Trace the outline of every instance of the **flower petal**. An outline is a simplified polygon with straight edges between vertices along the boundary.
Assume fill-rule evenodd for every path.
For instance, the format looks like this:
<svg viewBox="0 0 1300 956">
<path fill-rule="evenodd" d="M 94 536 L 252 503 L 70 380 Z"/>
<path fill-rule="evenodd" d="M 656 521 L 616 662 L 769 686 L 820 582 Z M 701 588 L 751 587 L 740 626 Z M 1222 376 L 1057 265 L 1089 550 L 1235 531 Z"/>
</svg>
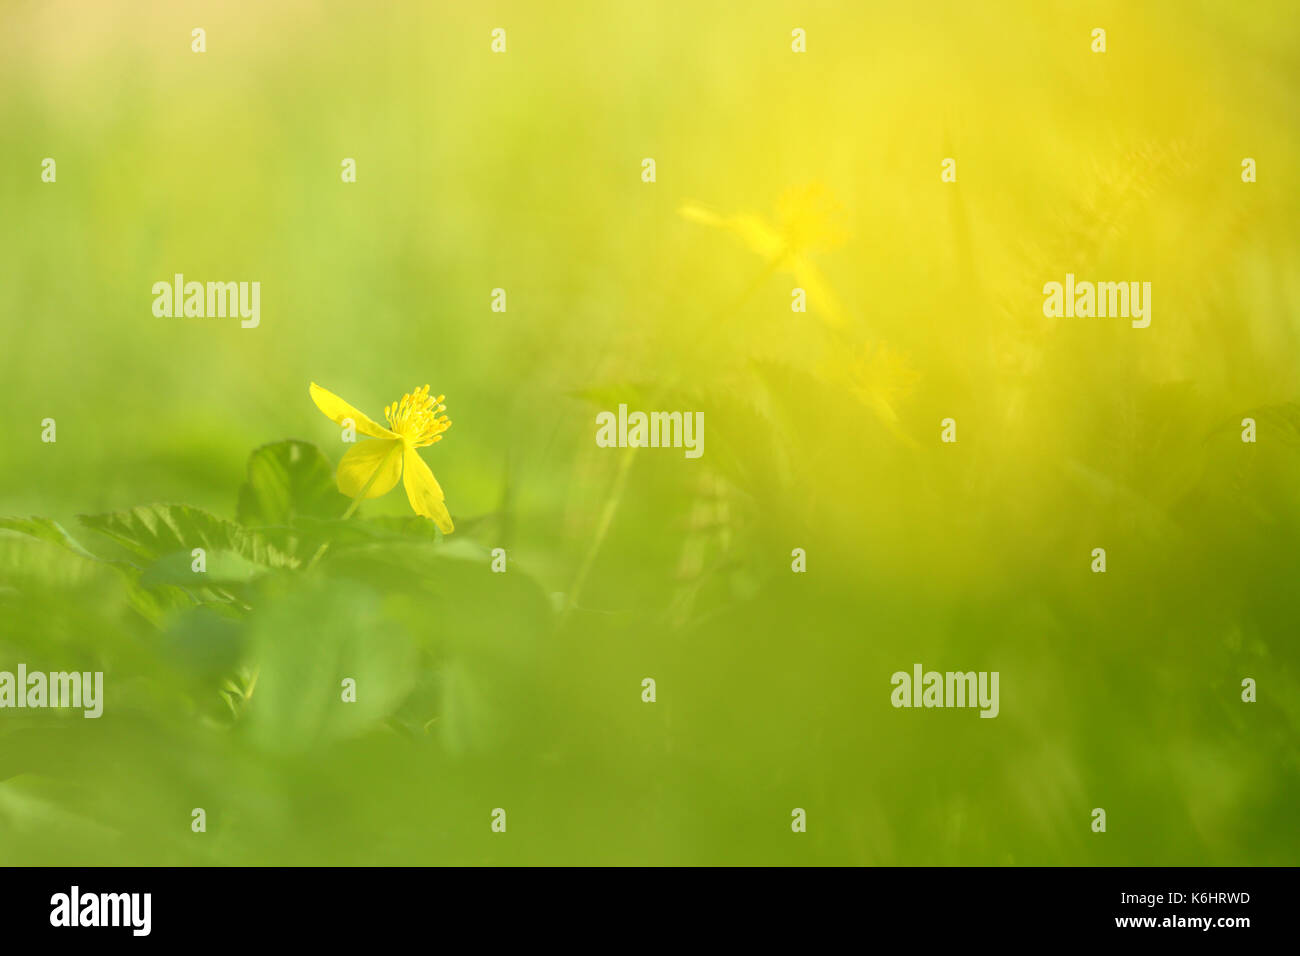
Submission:
<svg viewBox="0 0 1300 956">
<path fill-rule="evenodd" d="M 402 442 L 398 439 L 361 442 L 353 446 L 343 457 L 339 464 L 337 475 L 338 489 L 349 498 L 357 498 L 365 488 L 365 498 L 375 498 L 387 493 L 396 485 L 402 470 Z"/>
<path fill-rule="evenodd" d="M 809 303 L 823 318 L 827 325 L 833 328 L 843 328 L 846 320 L 843 308 L 821 271 L 804 255 L 794 255 L 788 262 L 788 269 L 794 276 L 796 281 L 807 293 Z"/>
<path fill-rule="evenodd" d="M 702 206 L 689 202 L 678 208 L 679 215 L 688 220 L 731 232 L 740 238 L 753 252 L 766 259 L 775 259 L 786 252 L 786 243 L 783 236 L 757 216 L 749 215 L 721 216 Z"/>
<path fill-rule="evenodd" d="M 454 525 L 445 504 L 443 491 L 429 468 L 414 448 L 408 446 L 405 451 L 404 484 L 413 510 L 418 514 L 432 519 L 444 534 L 453 533 Z"/>
<path fill-rule="evenodd" d="M 395 433 L 375 422 L 363 413 L 335 394 L 312 382 L 309 389 L 312 400 L 327 417 L 339 424 L 349 418 L 353 421 L 358 432 L 375 438 L 392 439 L 399 438 Z"/>
</svg>

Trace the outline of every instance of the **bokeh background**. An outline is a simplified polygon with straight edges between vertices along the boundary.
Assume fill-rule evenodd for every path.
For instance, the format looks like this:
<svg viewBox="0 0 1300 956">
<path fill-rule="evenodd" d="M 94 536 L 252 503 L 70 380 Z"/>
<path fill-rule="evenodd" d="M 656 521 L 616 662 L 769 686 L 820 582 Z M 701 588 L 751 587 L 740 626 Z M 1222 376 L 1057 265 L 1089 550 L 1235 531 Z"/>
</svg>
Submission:
<svg viewBox="0 0 1300 956">
<path fill-rule="evenodd" d="M 106 714 L 0 710 L 0 861 L 9 864 L 1296 864 L 1299 847 L 1300 279 L 1297 263 L 1300 20 L 1290 2 L 717 3 L 5 2 L 0 10 L 0 515 L 49 518 L 91 554 L 77 553 L 49 523 L 0 530 L 0 666 L 105 671 Z M 270 516 L 239 506 L 252 449 L 289 438 L 314 444 L 332 465 L 348 447 L 306 394 L 313 379 L 372 414 L 420 384 L 445 393 L 454 427 L 426 454 L 459 527 L 446 539 L 420 531 L 400 488 L 339 523 L 346 499 L 327 495 Z M 223 587 L 192 588 L 169 573 L 190 532 L 133 551 L 80 517 L 177 502 L 279 538 L 285 560 L 233 570 Z M 596 448 L 594 414 L 618 404 L 705 412 L 705 455 Z M 918 661 L 930 669 L 1000 671 L 1001 714 L 891 708 L 889 675 Z M 1043 317 L 1041 285 L 1070 271 L 1082 279 L 1152 281 L 1152 323 Z M 262 323 L 153 317 L 151 285 L 178 272 L 198 281 L 261 281 Z M 811 290 L 808 313 L 790 311 L 794 285 Z M 508 573 L 490 573 L 488 551 L 506 548 Z M 338 701 L 344 676 L 358 679 L 358 703 Z M 1239 440 L 1244 416 L 1258 419 L 1258 443 Z M 57 159 L 57 184 L 40 182 L 42 158 Z M 1243 677 L 1258 681 L 1258 703 L 1239 700 Z M 1094 547 L 1107 549 L 1108 573 L 1090 573 Z M 791 833 L 792 808 L 808 811 L 808 833 Z M 1090 52 L 1092 28 L 1107 29 L 1107 53 Z M 358 182 L 340 182 L 342 158 L 356 158 Z M 957 420 L 957 444 L 938 441 L 945 417 Z M 1240 181 L 1245 156 L 1258 160 L 1258 183 Z M 793 28 L 807 30 L 807 54 L 790 52 Z M 207 53 L 191 53 L 192 28 L 207 30 Z M 490 52 L 494 27 L 507 29 L 507 53 Z M 1092 808 L 1107 810 L 1107 833 L 1090 831 Z M 508 811 L 507 834 L 490 832 L 495 807 Z M 793 548 L 807 549 L 807 573 L 791 573 Z M 958 182 L 939 181 L 946 156 L 957 159 Z M 207 810 L 207 833 L 191 832 L 192 808 Z M 39 440 L 44 417 L 57 420 L 57 443 Z"/>
</svg>

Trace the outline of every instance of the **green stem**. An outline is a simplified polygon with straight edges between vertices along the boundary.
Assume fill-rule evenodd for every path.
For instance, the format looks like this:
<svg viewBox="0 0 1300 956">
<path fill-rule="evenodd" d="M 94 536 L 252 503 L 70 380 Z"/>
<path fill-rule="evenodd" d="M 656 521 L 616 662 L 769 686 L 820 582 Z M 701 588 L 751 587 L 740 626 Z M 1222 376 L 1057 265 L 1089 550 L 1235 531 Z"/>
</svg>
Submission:
<svg viewBox="0 0 1300 956">
<path fill-rule="evenodd" d="M 394 451 L 400 451 L 401 445 L 394 445 L 392 450 L 387 454 L 358 493 L 353 499 L 349 507 L 342 516 L 340 520 L 347 520 L 351 518 L 368 492 L 386 467 Z M 313 569 L 328 549 L 330 542 L 326 541 L 322 543 L 304 570 L 309 571 Z"/>
<path fill-rule="evenodd" d="M 375 476 L 373 476 L 367 484 L 352 501 L 349 507 L 342 516 L 340 520 L 349 520 L 358 508 L 365 495 L 375 480 Z"/>
<path fill-rule="evenodd" d="M 637 447 L 627 447 L 624 451 L 615 480 L 614 485 L 599 518 L 596 533 L 570 588 L 565 614 L 575 608 L 595 558 L 611 526 L 613 517 L 621 502 Z"/>
<path fill-rule="evenodd" d="M 592 542 L 586 553 L 571 585 L 562 618 L 566 618 L 575 608 L 595 559 L 609 531 L 624 494 L 636 451 L 636 447 L 629 447 L 625 450 L 609 495 L 602 510 Z M 736 301 L 720 310 L 709 324 L 704 338 L 704 342 L 726 329 L 728 319 L 734 317 L 770 277 L 782 266 L 787 254 L 783 253 L 770 260 Z M 650 407 L 656 407 L 659 398 L 672 392 L 680 379 L 680 372 L 669 377 L 651 396 Z"/>
</svg>

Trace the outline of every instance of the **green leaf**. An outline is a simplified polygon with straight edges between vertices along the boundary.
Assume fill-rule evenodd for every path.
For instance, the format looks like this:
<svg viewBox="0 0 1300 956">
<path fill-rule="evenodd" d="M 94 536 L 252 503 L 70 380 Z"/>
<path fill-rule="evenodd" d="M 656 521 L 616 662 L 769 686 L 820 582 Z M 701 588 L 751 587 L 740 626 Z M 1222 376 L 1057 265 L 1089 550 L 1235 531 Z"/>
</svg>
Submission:
<svg viewBox="0 0 1300 956">
<path fill-rule="evenodd" d="M 246 582 L 267 570 L 266 566 L 253 562 L 235 551 L 213 550 L 205 554 L 205 570 L 201 572 L 193 570 L 193 558 L 190 552 L 181 551 L 162 556 L 140 575 L 141 586 L 152 588 L 168 585 L 187 588 Z"/>
<path fill-rule="evenodd" d="M 196 548 L 202 548 L 210 554 L 217 551 L 234 552 L 247 560 L 266 567 L 296 567 L 296 559 L 272 543 L 263 535 L 199 509 L 182 505 L 155 504 L 107 514 L 78 516 L 83 525 L 108 537 L 127 549 L 142 567 L 152 564 L 165 555 L 183 552 L 188 555 Z"/>
<path fill-rule="evenodd" d="M 240 489 L 237 513 L 238 522 L 248 525 L 291 525 L 300 515 L 326 519 L 339 517 L 347 503 L 335 484 L 333 468 L 319 449 L 309 442 L 287 440 L 261 446 L 252 452 L 248 461 L 247 480 Z"/>
<path fill-rule="evenodd" d="M 378 516 L 371 518 L 363 518 L 320 520 L 306 518 L 299 523 L 301 532 L 315 540 L 328 541 L 335 547 L 391 541 L 412 540 L 435 542 L 442 539 L 441 533 L 431 520 L 415 515 L 405 516 Z"/>
<path fill-rule="evenodd" d="M 132 606 L 145 618 L 156 625 L 160 623 L 169 609 L 186 606 L 191 600 L 175 588 L 161 588 L 151 592 L 140 585 L 140 569 L 131 562 L 100 556 L 91 552 L 70 536 L 58 522 L 44 518 L 0 518 L 0 528 L 20 533 L 47 544 L 55 545 L 62 550 L 51 554 L 68 554 L 111 567 L 119 573 Z M 22 568 L 30 570 L 50 566 L 50 559 L 40 559 L 25 550 L 22 559 Z M 0 549 L 0 567 L 4 566 L 6 556 Z"/>
<path fill-rule="evenodd" d="M 170 660 L 175 662 L 187 674 L 198 678 L 211 686 L 221 677 L 234 671 L 239 661 L 243 635 L 240 618 L 231 610 L 229 605 L 209 603 L 193 606 L 174 616 L 168 622 L 162 644 Z"/>
<path fill-rule="evenodd" d="M 59 523 L 51 519 L 34 517 L 25 519 L 6 517 L 0 517 L 0 528 L 27 535 L 43 541 L 61 546 L 82 557 L 97 560 L 96 556 L 92 554 L 73 538 L 68 533 Z"/>
<path fill-rule="evenodd" d="M 492 522 L 499 522 L 499 513 L 493 512 L 468 517 L 456 516 L 457 533 L 450 538 L 445 537 L 430 519 L 415 515 L 388 515 L 325 520 L 304 517 L 295 525 L 294 532 L 304 540 L 318 545 L 327 542 L 335 549 L 360 546 L 364 547 L 389 542 L 404 543 L 413 541 L 440 544 L 445 541 L 465 540 L 474 530 Z"/>
<path fill-rule="evenodd" d="M 393 614 L 383 591 L 340 579 L 324 580 L 298 576 L 264 577 L 258 585 L 258 613 L 248 618 L 246 635 L 250 651 L 259 664 L 259 676 L 246 708 L 247 730 L 262 747 L 276 751 L 304 751 L 375 729 L 398 709 L 417 681 L 418 645 L 411 633 Z M 356 702 L 343 700 L 344 680 L 353 681 Z"/>
</svg>

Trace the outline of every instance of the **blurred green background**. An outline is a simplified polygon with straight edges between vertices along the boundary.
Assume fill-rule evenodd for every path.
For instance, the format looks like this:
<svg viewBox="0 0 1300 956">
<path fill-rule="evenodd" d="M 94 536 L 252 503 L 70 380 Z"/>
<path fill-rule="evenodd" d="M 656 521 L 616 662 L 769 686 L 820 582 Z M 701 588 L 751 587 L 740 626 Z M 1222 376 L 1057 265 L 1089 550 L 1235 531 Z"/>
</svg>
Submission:
<svg viewBox="0 0 1300 956">
<path fill-rule="evenodd" d="M 0 530 L 0 668 L 104 670 L 106 713 L 0 710 L 0 862 L 7 864 L 1293 864 L 1297 862 L 1300 558 L 1300 274 L 1297 264 L 1300 20 L 1289 3 L 557 3 L 5 2 L 0 12 L 0 282 L 2 333 L 0 515 L 52 518 L 93 555 L 75 553 L 48 524 Z M 444 540 L 418 525 L 400 488 L 345 522 L 309 445 L 295 494 L 270 514 L 237 507 L 253 448 L 290 438 L 316 444 L 331 465 L 349 448 L 307 397 L 314 380 L 372 414 L 423 383 L 446 395 L 453 428 L 423 455 L 443 486 L 458 531 Z M 705 454 L 597 449 L 594 415 L 618 405 L 705 412 Z M 918 662 L 937 670 L 999 670 L 1002 713 L 891 708 L 889 676 Z M 196 281 L 261 281 L 261 324 L 153 316 L 151 286 L 179 272 Z M 1152 281 L 1152 323 L 1043 317 L 1042 284 L 1078 278 Z M 207 588 L 168 576 L 195 539 L 248 556 L 254 534 L 261 562 Z M 240 526 L 184 512 L 173 542 L 78 517 L 181 502 Z M 810 289 L 808 313 L 790 310 L 794 284 Z M 339 702 L 340 679 L 358 680 L 357 704 Z M 507 549 L 508 573 L 489 571 L 490 549 Z M 1258 443 L 1239 440 L 1244 416 L 1257 418 Z M 1089 572 L 1094 547 L 1107 549 L 1107 574 Z M 791 833 L 792 808 L 808 811 L 808 833 Z M 1107 29 L 1107 53 L 1090 52 L 1092 28 Z M 340 182 L 342 158 L 357 159 L 357 183 Z M 1242 678 L 1258 681 L 1258 703 L 1240 701 Z M 791 549 L 807 549 L 807 573 L 791 573 Z M 946 417 L 957 420 L 957 444 L 938 441 Z M 1107 833 L 1090 831 L 1092 808 L 1107 810 Z M 807 30 L 807 54 L 791 53 L 793 28 Z M 192 28 L 207 30 L 207 53 L 191 52 Z M 42 158 L 57 160 L 57 183 L 41 182 Z M 1240 181 L 1246 156 L 1258 161 L 1258 183 Z"/>
</svg>

